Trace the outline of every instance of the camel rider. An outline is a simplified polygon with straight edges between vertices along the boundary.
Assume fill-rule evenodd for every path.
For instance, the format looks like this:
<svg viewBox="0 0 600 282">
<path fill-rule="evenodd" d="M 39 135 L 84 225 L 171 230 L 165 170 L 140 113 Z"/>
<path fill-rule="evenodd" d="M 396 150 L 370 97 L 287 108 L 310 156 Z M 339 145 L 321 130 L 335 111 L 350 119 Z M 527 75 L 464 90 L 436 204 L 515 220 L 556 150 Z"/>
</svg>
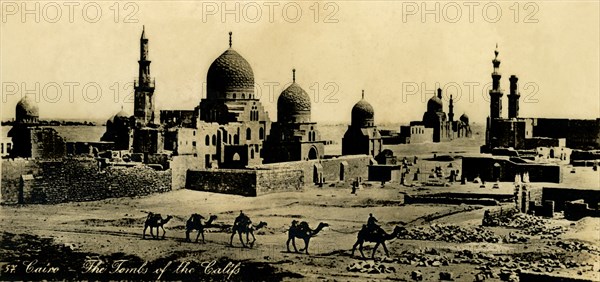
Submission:
<svg viewBox="0 0 600 282">
<path fill-rule="evenodd" d="M 243 211 L 240 211 L 240 213 L 238 217 L 237 216 L 234 222 L 234 227 L 245 226 L 246 226 L 251 223 L 249 217 L 244 214 Z"/>
<path fill-rule="evenodd" d="M 367 223 L 367 225 L 368 229 L 372 231 L 379 230 L 380 228 L 381 227 L 377 224 L 378 220 L 374 217 L 372 213 L 370 213 L 369 216 Z"/>
</svg>

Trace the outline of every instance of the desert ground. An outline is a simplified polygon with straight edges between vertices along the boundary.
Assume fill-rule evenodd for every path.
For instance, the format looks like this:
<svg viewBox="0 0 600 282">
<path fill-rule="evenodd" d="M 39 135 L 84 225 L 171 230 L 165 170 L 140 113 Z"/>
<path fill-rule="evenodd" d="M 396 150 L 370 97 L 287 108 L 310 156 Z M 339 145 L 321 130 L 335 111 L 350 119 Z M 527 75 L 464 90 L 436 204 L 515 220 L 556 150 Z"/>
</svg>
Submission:
<svg viewBox="0 0 600 282">
<path fill-rule="evenodd" d="M 362 281 L 410 281 L 414 278 L 429 281 L 449 278 L 455 281 L 518 281 L 518 272 L 546 273 L 600 281 L 600 221 L 596 218 L 584 218 L 575 222 L 562 219 L 559 213 L 552 219 L 516 214 L 505 226 L 480 227 L 485 210 L 511 210 L 515 204 L 507 201 L 495 206 L 477 204 L 404 204 L 405 195 L 424 195 L 448 192 L 513 194 L 512 183 L 501 183 L 500 189 L 482 188 L 473 184 L 444 187 L 407 187 L 392 183 L 365 183 L 355 194 L 351 194 L 350 183 L 330 183 L 321 187 L 309 185 L 302 191 L 277 193 L 254 197 L 246 197 L 195 191 L 183 189 L 144 197 L 109 199 L 101 201 L 44 205 L 0 206 L 0 225 L 2 236 L 0 252 L 0 280 L 79 279 L 188 280 L 232 280 L 287 281 L 291 280 Z M 370 258 L 375 243 L 365 243 L 364 252 L 367 258 L 363 259 L 359 251 L 351 253 L 359 231 L 367 221 L 370 212 L 375 216 L 384 230 L 389 233 L 398 225 L 405 231 L 387 241 L 388 254 L 379 246 L 374 260 Z M 476 150 L 468 142 L 464 150 L 460 144 L 445 144 L 433 149 L 429 146 L 392 148 L 398 156 L 419 156 L 423 167 L 460 165 L 460 157 L 449 163 L 426 160 L 432 153 L 457 155 Z M 309 255 L 286 250 L 287 232 L 292 220 L 305 221 L 314 229 L 322 222 L 329 224 L 310 240 Z M 256 241 L 251 248 L 244 248 L 236 235 L 230 247 L 230 227 L 241 209 L 255 223 L 266 222 L 267 226 L 255 231 Z M 207 218 L 215 214 L 217 218 L 205 233 L 205 242 L 185 242 L 185 223 L 192 213 L 198 213 Z M 144 224 L 149 211 L 173 218 L 165 224 L 165 239 L 153 239 L 148 233 L 142 238 Z M 565 183 L 596 183 L 600 176 L 590 168 L 579 168 L 575 175 L 565 168 Z M 304 241 L 296 239 L 298 249 L 304 248 Z"/>
</svg>

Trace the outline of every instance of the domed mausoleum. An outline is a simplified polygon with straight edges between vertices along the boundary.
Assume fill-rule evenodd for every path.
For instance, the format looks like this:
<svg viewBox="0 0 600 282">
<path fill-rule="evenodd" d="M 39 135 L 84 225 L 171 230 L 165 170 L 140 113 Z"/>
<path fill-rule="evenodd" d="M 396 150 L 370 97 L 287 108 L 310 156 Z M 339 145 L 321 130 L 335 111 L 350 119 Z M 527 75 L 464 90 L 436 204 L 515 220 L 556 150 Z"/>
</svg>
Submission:
<svg viewBox="0 0 600 282">
<path fill-rule="evenodd" d="M 265 143 L 265 162 L 267 163 L 319 159 L 324 157 L 324 142 L 321 138 L 316 122 L 311 122 L 311 103 L 310 96 L 295 82 L 295 68 L 293 71 L 293 83 L 283 91 L 278 98 L 277 103 L 277 122 L 273 123 L 269 137 Z"/>
<path fill-rule="evenodd" d="M 351 123 L 343 137 L 342 142 L 342 155 L 348 155 L 365 154 L 375 157 L 382 151 L 382 141 L 381 136 L 374 124 L 374 110 L 370 103 L 367 102 L 364 97 L 364 90 L 363 90 L 361 100 L 354 105 L 351 112 Z"/>
</svg>

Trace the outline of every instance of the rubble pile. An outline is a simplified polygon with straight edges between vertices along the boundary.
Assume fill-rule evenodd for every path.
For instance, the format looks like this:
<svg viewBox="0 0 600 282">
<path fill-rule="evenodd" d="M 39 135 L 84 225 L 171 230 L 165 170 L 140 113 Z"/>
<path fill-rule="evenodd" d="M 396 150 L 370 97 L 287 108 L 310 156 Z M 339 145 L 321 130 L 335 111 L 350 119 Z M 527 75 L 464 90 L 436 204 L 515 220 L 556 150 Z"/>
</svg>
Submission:
<svg viewBox="0 0 600 282">
<path fill-rule="evenodd" d="M 496 235 L 491 231 L 481 227 L 472 228 L 465 228 L 455 225 L 441 225 L 433 224 L 428 227 L 430 228 L 420 227 L 408 230 L 403 234 L 398 237 L 402 239 L 421 240 L 441 241 L 458 243 L 481 242 L 496 243 L 501 241 L 501 237 Z"/>
<path fill-rule="evenodd" d="M 511 232 L 510 232 L 508 236 L 506 236 L 503 240 L 504 243 L 516 244 L 521 243 L 525 243 L 529 242 L 530 238 L 529 236 L 521 235 Z"/>
<path fill-rule="evenodd" d="M 521 213 L 514 209 L 504 210 L 500 212 L 486 212 L 482 221 L 482 226 L 499 226 L 520 229 L 522 234 L 533 236 L 539 235 L 546 236 L 555 237 L 565 232 L 566 228 L 562 226 L 548 226 L 548 220 L 532 215 Z"/>
<path fill-rule="evenodd" d="M 591 254 L 596 255 L 600 255 L 600 249 L 596 246 L 583 243 L 575 241 L 565 241 L 561 240 L 556 242 L 556 246 L 557 246 L 569 252 L 577 251 L 579 252 L 586 251 Z"/>
<path fill-rule="evenodd" d="M 425 267 L 434 266 L 432 267 L 446 266 L 450 265 L 452 260 L 446 256 L 441 256 L 436 249 L 427 249 L 424 251 L 416 251 L 416 252 L 404 250 L 397 259 L 397 263 L 404 264 L 414 266 Z"/>
<path fill-rule="evenodd" d="M 384 265 L 386 264 L 375 262 L 361 261 L 359 262 L 354 262 L 347 267 L 347 271 L 374 274 L 396 273 L 396 269 L 392 266 Z"/>
</svg>

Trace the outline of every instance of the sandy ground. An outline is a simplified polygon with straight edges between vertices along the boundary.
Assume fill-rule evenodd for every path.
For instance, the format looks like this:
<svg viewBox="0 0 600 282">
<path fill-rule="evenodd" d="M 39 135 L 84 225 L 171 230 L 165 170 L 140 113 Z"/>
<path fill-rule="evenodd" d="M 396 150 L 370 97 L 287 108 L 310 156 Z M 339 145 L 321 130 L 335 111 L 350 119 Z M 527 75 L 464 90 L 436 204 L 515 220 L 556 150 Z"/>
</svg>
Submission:
<svg viewBox="0 0 600 282">
<path fill-rule="evenodd" d="M 467 227 L 475 227 L 481 223 L 484 207 L 460 205 L 402 205 L 403 194 L 393 184 L 380 189 L 377 183 L 370 188 L 359 190 L 357 195 L 350 194 L 348 188 L 310 187 L 303 192 L 291 192 L 272 194 L 255 198 L 182 190 L 140 198 L 124 198 L 82 203 L 72 203 L 49 206 L 36 205 L 26 206 L 0 206 L 0 226 L 5 233 L 26 234 L 53 238 L 57 244 L 66 244 L 77 252 L 107 255 L 122 253 L 136 256 L 143 260 L 152 261 L 169 256 L 184 260 L 203 261 L 226 258 L 234 261 L 263 263 L 276 267 L 276 272 L 300 274 L 284 277 L 285 280 L 303 279 L 346 280 L 400 280 L 409 279 L 412 270 L 422 271 L 426 281 L 437 279 L 439 271 L 452 271 L 457 281 L 473 281 L 478 265 L 459 263 L 437 267 L 419 267 L 393 262 L 388 264 L 396 269 L 395 273 L 376 274 L 349 272 L 346 267 L 361 260 L 358 252 L 351 257 L 351 250 L 358 231 L 366 221 L 370 212 L 376 215 L 386 231 L 391 232 L 395 224 L 407 223 L 411 225 L 452 224 Z M 435 248 L 444 255 L 451 256 L 464 249 L 480 252 L 511 256 L 522 253 L 569 253 L 538 238 L 528 246 L 523 244 L 489 243 L 471 243 L 467 244 L 395 239 L 387 243 L 391 258 L 400 257 L 404 251 L 420 251 Z M 264 221 L 269 225 L 256 233 L 257 241 L 252 249 L 242 248 L 237 237 L 233 241 L 234 247 L 229 246 L 229 233 L 213 227 L 205 234 L 206 243 L 184 243 L 185 234 L 184 229 L 185 222 L 191 213 L 199 213 L 208 218 L 209 213 L 217 216 L 216 225 L 230 225 L 241 209 L 255 222 Z M 286 231 L 293 219 L 308 222 L 313 229 L 322 221 L 330 225 L 310 241 L 310 255 L 287 252 L 285 244 L 287 237 Z M 583 240 L 598 246 L 600 241 L 591 234 L 599 230 L 598 219 L 585 218 L 571 226 L 569 222 L 562 220 L 555 221 L 571 228 L 563 236 L 572 240 Z M 143 223 L 149 211 L 175 217 L 164 226 L 167 231 L 165 240 L 142 239 Z M 571 258 L 596 264 L 594 271 L 584 271 L 583 276 L 598 276 L 598 256 L 589 254 L 573 254 Z M 436 219 L 430 222 L 417 220 L 434 214 Z M 366 244 L 365 252 L 369 257 L 373 244 Z M 384 254 L 380 247 L 377 257 L 381 258 Z M 502 228 L 496 228 L 497 234 L 503 234 Z M 299 248 L 304 245 L 299 239 L 297 243 Z M 576 275 L 573 271 L 565 270 L 570 275 Z M 591 270 L 594 266 L 581 268 Z"/>
</svg>

